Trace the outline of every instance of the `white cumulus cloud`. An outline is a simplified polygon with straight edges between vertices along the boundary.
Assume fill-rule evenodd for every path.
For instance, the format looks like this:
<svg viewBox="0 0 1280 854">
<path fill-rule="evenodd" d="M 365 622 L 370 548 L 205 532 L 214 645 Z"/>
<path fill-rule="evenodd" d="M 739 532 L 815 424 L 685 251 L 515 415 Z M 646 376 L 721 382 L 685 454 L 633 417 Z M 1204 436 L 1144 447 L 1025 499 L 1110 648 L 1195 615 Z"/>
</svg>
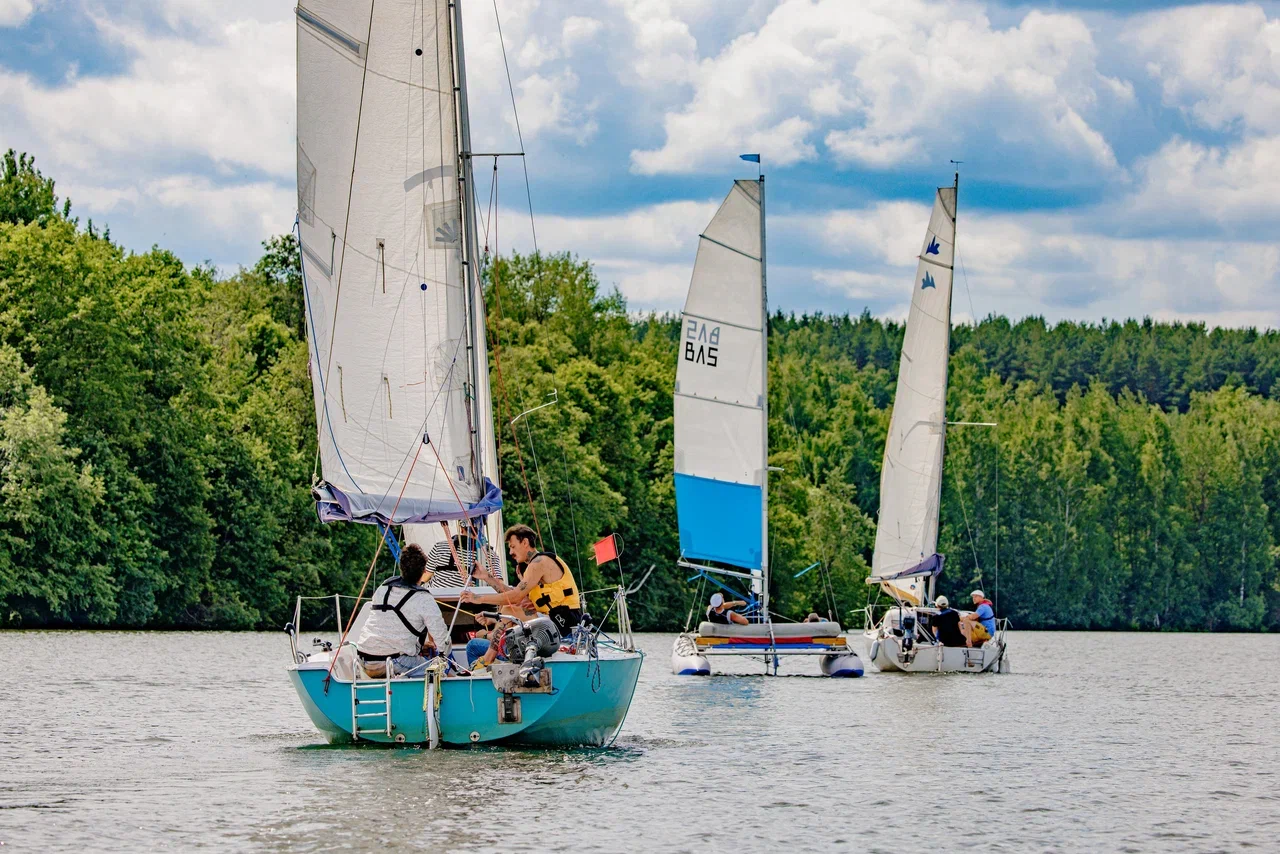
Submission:
<svg viewBox="0 0 1280 854">
<path fill-rule="evenodd" d="M 691 99 L 664 117 L 665 138 L 660 147 L 632 151 L 632 168 L 643 174 L 694 172 L 724 157 L 727 151 L 760 149 L 776 167 L 819 158 L 819 140 L 837 161 L 869 168 L 887 168 L 965 153 L 966 147 L 979 145 L 987 158 L 1015 152 L 1023 170 L 1010 176 L 1026 182 L 1051 162 L 1058 171 L 1112 173 L 1119 168 L 1111 145 L 1089 118 L 1101 104 L 1130 100 L 1132 87 L 1099 71 L 1097 46 L 1085 21 L 1074 15 L 1029 11 L 1015 27 L 993 27 L 979 3 L 936 4 L 912 0 L 869 0 L 853 4 L 836 0 L 788 0 L 773 10 L 759 30 L 740 36 L 717 55 L 698 62 Z"/>
</svg>

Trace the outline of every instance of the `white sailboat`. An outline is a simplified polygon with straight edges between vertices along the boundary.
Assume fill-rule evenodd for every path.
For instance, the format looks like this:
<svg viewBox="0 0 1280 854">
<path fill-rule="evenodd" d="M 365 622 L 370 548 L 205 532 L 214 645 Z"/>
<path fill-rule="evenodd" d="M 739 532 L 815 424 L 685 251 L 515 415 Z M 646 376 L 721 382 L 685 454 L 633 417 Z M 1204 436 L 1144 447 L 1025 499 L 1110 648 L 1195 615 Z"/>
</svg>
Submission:
<svg viewBox="0 0 1280 854">
<path fill-rule="evenodd" d="M 321 521 L 377 524 L 394 553 L 401 527 L 407 541 L 427 544 L 446 537 L 449 522 L 478 528 L 478 540 L 502 553 L 502 506 L 489 379 L 459 0 L 302 0 L 297 5 L 298 94 L 297 99 L 298 240 L 300 245 L 322 479 L 312 487 Z M 499 666 L 484 675 L 469 676 L 464 648 L 474 617 L 449 606 L 455 656 L 417 678 L 367 678 L 353 645 L 369 602 L 339 641 L 312 653 L 299 649 L 301 600 L 294 614 L 290 676 L 315 726 L 333 738 L 460 744 L 495 741 L 540 744 L 604 744 L 616 735 L 631 701 L 642 658 L 630 642 L 624 600 L 618 601 L 623 643 L 611 645 L 584 624 L 571 645 L 558 644 L 558 633 L 536 646 L 551 676 L 549 686 L 522 685 Z M 431 591 L 443 605 L 456 606 L 460 589 Z M 342 626 L 342 597 L 334 597 Z"/>
<path fill-rule="evenodd" d="M 944 557 L 937 552 L 945 438 L 948 423 L 945 415 L 958 192 L 958 173 L 954 186 L 939 188 L 919 257 L 903 344 L 894 402 L 882 466 L 879 516 L 869 584 L 876 584 L 897 603 L 872 625 L 870 609 L 864 637 L 869 659 L 882 671 L 921 672 L 980 672 L 1000 669 L 1006 657 L 1004 621 L 999 621 L 993 639 L 973 648 L 941 645 L 928 627 L 928 618 L 938 611 L 932 607 L 935 582 L 944 567 Z"/>
<path fill-rule="evenodd" d="M 680 566 L 695 571 L 698 577 L 729 593 L 734 580 L 746 588 L 748 625 L 701 623 L 696 631 L 677 636 L 672 657 L 673 671 L 679 675 L 709 675 L 710 657 L 722 655 L 759 656 L 776 672 L 779 655 L 818 655 L 827 675 L 858 676 L 864 668 L 836 622 L 776 623 L 769 612 L 767 330 L 764 176 L 756 180 L 737 180 L 701 236 L 682 319 L 674 399 L 675 441 L 675 490 L 681 550 Z"/>
</svg>

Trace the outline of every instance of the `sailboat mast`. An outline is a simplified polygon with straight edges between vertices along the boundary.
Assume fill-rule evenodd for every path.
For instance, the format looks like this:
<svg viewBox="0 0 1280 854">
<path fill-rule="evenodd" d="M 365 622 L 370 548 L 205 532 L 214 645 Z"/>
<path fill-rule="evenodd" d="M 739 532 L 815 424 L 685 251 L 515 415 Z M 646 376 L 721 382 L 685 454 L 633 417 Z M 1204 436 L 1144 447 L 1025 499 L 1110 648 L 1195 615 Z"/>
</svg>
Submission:
<svg viewBox="0 0 1280 854">
<path fill-rule="evenodd" d="M 473 180 L 473 166 L 460 0 L 450 2 L 453 53 L 456 70 L 459 138 L 459 185 L 460 207 L 463 223 L 463 270 L 469 326 L 469 347 L 472 396 L 472 445 L 479 480 L 482 486 L 485 477 L 500 486 L 496 450 L 496 431 L 493 420 L 486 340 L 485 308 L 480 278 L 477 221 Z M 501 510 L 491 515 L 489 535 L 484 538 L 495 546 L 501 575 L 505 577 L 505 547 L 498 541 L 503 533 Z"/>
<path fill-rule="evenodd" d="M 761 606 L 766 623 L 769 618 L 769 546 L 768 523 L 768 485 L 769 463 L 768 440 L 768 340 L 769 319 L 767 294 L 766 251 L 765 184 L 763 174 L 758 177 L 760 206 L 760 264 L 762 307 L 762 404 L 763 434 L 764 438 L 762 453 L 762 543 L 761 566 Z"/>
<path fill-rule="evenodd" d="M 462 248 L 463 286 L 468 315 L 468 357 L 471 391 L 471 443 L 478 477 L 483 477 L 482 449 L 479 440 L 480 413 L 477 375 L 478 349 L 483 338 L 476 335 L 477 307 L 475 303 L 476 259 L 475 255 L 476 237 L 473 208 L 471 149 L 468 106 L 466 90 L 461 11 L 459 1 L 450 2 L 453 56 L 458 117 L 458 190 L 461 216 L 463 223 Z"/>
<path fill-rule="evenodd" d="M 941 427 L 943 438 L 943 452 L 939 457 L 939 471 L 937 492 L 935 498 L 935 506 L 940 517 L 941 507 L 942 475 L 941 467 L 945 465 L 945 451 L 947 427 L 946 410 L 946 401 L 949 384 L 949 370 L 945 370 L 943 377 L 943 417 Z M 959 174 L 957 168 L 954 174 L 953 193 L 953 209 L 951 215 L 953 225 L 952 280 L 954 284 L 954 268 L 956 260 L 956 250 L 958 235 L 958 190 Z M 949 363 L 949 354 L 951 323 L 951 309 L 954 286 L 948 290 L 946 314 L 946 346 L 944 351 Z M 930 576 L 928 583 L 928 602 L 932 603 L 935 598 L 937 574 Z"/>
</svg>

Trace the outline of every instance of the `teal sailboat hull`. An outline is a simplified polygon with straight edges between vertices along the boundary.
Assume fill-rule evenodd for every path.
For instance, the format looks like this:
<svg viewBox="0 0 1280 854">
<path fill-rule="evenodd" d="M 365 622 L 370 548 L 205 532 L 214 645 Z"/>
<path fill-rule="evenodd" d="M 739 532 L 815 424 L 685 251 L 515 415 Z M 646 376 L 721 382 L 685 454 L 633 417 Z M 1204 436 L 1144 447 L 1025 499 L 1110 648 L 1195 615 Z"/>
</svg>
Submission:
<svg viewBox="0 0 1280 854">
<path fill-rule="evenodd" d="M 601 650 L 601 658 L 592 660 L 584 656 L 556 655 L 547 660 L 552 689 L 549 693 L 519 693 L 519 723 L 500 723 L 502 697 L 488 676 L 443 678 L 438 713 L 440 742 L 447 744 L 497 743 L 539 746 L 602 746 L 611 743 L 622 726 L 638 680 L 643 653 Z M 290 666 L 290 678 L 313 724 L 333 742 L 353 741 L 353 681 L 334 675 L 325 685 L 329 663 L 317 661 Z M 428 711 L 424 710 L 425 679 L 361 680 L 359 697 L 364 704 L 383 685 L 389 686 L 390 724 L 381 715 L 360 724 L 358 740 L 387 743 L 428 743 L 429 737 Z"/>
</svg>

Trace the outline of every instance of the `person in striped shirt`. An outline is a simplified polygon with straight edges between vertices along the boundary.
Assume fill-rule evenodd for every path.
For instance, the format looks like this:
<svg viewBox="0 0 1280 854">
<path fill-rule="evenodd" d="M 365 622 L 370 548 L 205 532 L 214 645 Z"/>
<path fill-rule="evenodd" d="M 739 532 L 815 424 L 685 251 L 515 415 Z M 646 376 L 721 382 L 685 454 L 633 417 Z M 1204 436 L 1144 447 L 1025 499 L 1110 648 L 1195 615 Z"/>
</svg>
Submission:
<svg viewBox="0 0 1280 854">
<path fill-rule="evenodd" d="M 483 546 L 484 566 L 476 567 L 475 541 L 466 533 L 459 533 L 452 536 L 452 549 L 449 542 L 439 542 L 433 545 L 427 556 L 427 570 L 434 573 L 429 584 L 430 588 L 459 588 L 469 586 L 466 582 L 467 570 L 472 570 L 471 585 L 498 576 L 497 556 L 491 545 Z M 461 569 L 455 564 L 454 553 L 463 563 Z"/>
</svg>

